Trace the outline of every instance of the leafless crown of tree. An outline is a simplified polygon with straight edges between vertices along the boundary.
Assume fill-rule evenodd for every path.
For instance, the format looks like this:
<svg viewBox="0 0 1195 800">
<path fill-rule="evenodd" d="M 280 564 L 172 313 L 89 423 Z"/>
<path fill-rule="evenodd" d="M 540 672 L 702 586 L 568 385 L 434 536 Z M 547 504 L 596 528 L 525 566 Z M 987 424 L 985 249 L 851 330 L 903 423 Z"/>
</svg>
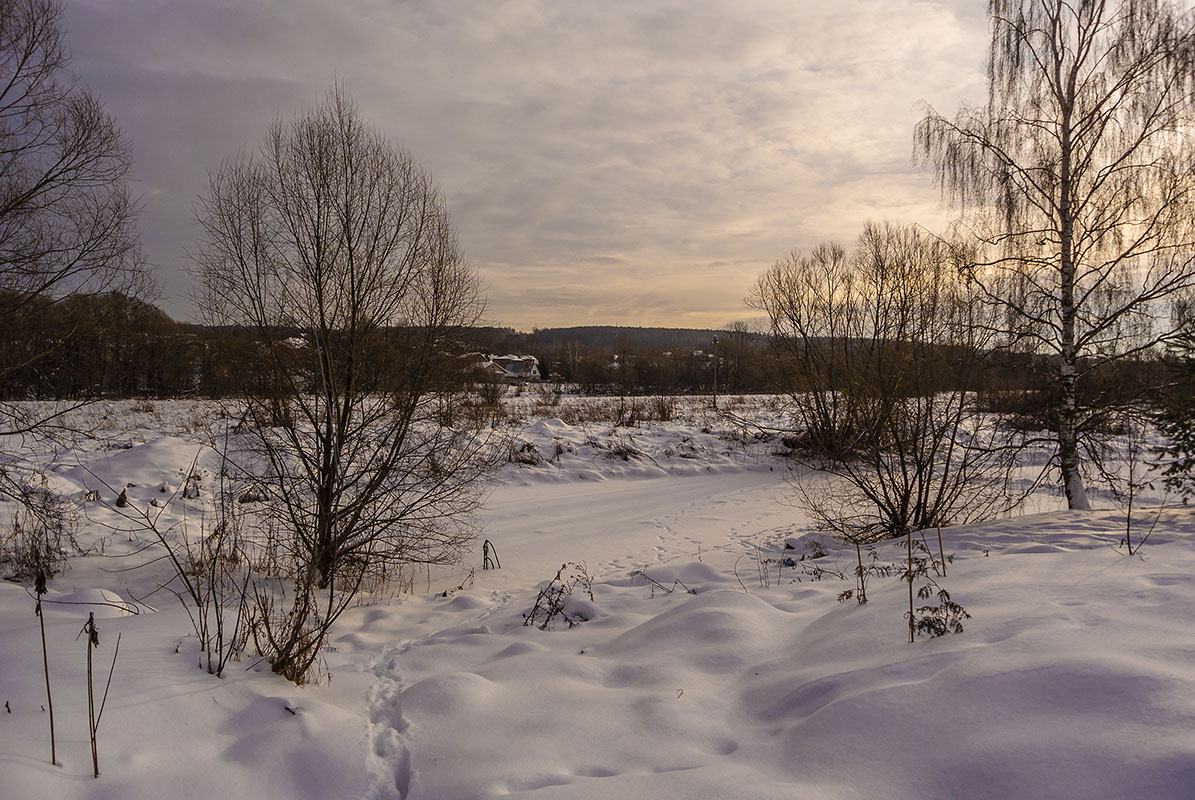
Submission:
<svg viewBox="0 0 1195 800">
<path fill-rule="evenodd" d="M 339 86 L 318 107 L 289 121 L 273 124 L 257 153 L 236 155 L 210 174 L 209 186 L 195 207 L 204 236 L 191 256 L 200 294 L 197 299 L 207 321 L 252 330 L 257 340 L 257 359 L 244 378 L 245 424 L 241 460 L 247 470 L 269 487 L 273 529 L 280 530 L 295 587 L 292 609 L 270 636 L 275 668 L 296 678 L 308 671 L 323 633 L 310 631 L 310 619 L 328 625 L 363 580 L 406 565 L 441 563 L 457 558 L 476 530 L 469 514 L 483 498 L 477 479 L 489 466 L 482 433 L 458 419 L 449 426 L 444 412 L 459 381 L 459 331 L 479 318 L 482 308 L 477 277 L 463 259 L 439 190 L 405 150 L 395 147 L 365 121 Z"/>
<path fill-rule="evenodd" d="M 975 406 L 975 390 L 991 335 L 983 317 L 992 311 L 976 301 L 974 286 L 958 273 L 959 249 L 910 227 L 868 223 L 853 252 L 833 243 L 820 245 L 807 255 L 793 253 L 762 274 L 748 302 L 766 312 L 771 322 L 771 344 L 791 382 L 789 407 L 794 417 L 793 443 L 797 460 L 832 477 L 828 482 L 804 475 L 792 482 L 799 498 L 823 527 L 854 542 L 867 542 L 933 526 L 973 521 L 1005 509 L 1012 501 L 1007 490 L 1012 458 Z"/>
<path fill-rule="evenodd" d="M 130 148 L 111 117 L 72 73 L 61 29 L 61 5 L 51 0 L 3 0 L 0 4 L 0 286 L 12 304 L 40 294 L 59 297 L 72 293 L 143 292 L 146 283 L 134 223 L 137 209 L 124 182 L 131 164 Z"/>
<path fill-rule="evenodd" d="M 96 320 L 76 319 L 57 327 L 51 336 L 23 336 L 27 325 L 50 306 L 67 298 L 108 293 L 145 297 L 154 289 L 141 255 L 135 221 L 138 210 L 125 181 L 131 162 L 129 146 L 109 114 L 72 72 L 61 26 L 62 8 L 55 0 L 0 0 L 0 317 L 7 330 L 0 352 L 0 380 L 88 333 Z M 0 401 L 0 434 L 44 438 L 58 431 L 65 408 L 48 409 Z M 28 478 L 0 465 L 0 494 L 23 499 Z"/>
</svg>

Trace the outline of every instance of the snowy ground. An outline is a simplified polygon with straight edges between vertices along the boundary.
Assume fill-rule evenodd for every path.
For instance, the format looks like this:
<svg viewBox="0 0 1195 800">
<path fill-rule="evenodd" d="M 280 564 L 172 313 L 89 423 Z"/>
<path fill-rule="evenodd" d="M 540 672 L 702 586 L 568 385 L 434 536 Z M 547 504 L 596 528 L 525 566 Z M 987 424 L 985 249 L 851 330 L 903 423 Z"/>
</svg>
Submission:
<svg viewBox="0 0 1195 800">
<path fill-rule="evenodd" d="M 1126 520 L 1116 507 L 1087 513 L 1055 511 L 942 531 L 946 549 L 957 557 L 943 583 L 972 616 L 963 634 L 906 644 L 907 585 L 874 577 L 867 606 L 835 601 L 851 582 L 811 575 L 811 563 L 846 572 L 852 554 L 830 542 L 826 557 L 785 569 L 783 543 L 808 531 L 800 511 L 787 504 L 786 466 L 753 430 L 683 401 L 672 420 L 620 429 L 579 408 L 529 400 L 513 408 L 513 461 L 502 470 L 484 513 L 484 536 L 495 546 L 503 568 L 482 572 L 480 547 L 461 569 L 420 576 L 414 593 L 367 598 L 338 621 L 325 663 L 332 680 L 299 689 L 247 660 L 219 681 L 201 670 L 186 614 L 173 597 L 154 588 L 170 574 L 156 556 L 143 537 L 116 532 L 110 510 L 85 500 L 87 489 L 130 484 L 129 499 L 143 509 L 184 477 L 216 412 L 200 403 L 115 404 L 88 410 L 96 425 L 116 434 L 121 447 L 109 450 L 102 439 L 38 457 L 58 490 L 79 502 L 80 544 L 90 551 L 51 584 L 50 599 L 127 601 L 137 615 L 109 605 L 53 605 L 45 612 L 60 764 L 51 767 L 38 621 L 24 586 L 0 583 L 0 745 L 0 798 L 402 798 L 444 800 L 520 795 L 537 798 L 1188 798 L 1195 795 L 1195 514 L 1183 506 L 1159 512 L 1155 493 L 1142 504 L 1134 531 L 1153 533 L 1139 556 L 1117 549 Z M 90 610 L 100 622 L 99 670 L 105 672 L 120 633 L 119 659 L 99 731 L 100 780 L 90 777 L 84 642 L 75 638 Z M 566 562 L 582 563 L 592 580 L 593 601 L 578 588 L 569 609 L 585 621 L 544 630 L 522 625 L 540 587 Z M 734 407 L 743 416 L 765 418 L 776 409 L 747 401 Z M 877 555 L 894 563 L 900 553 L 886 545 Z"/>
</svg>

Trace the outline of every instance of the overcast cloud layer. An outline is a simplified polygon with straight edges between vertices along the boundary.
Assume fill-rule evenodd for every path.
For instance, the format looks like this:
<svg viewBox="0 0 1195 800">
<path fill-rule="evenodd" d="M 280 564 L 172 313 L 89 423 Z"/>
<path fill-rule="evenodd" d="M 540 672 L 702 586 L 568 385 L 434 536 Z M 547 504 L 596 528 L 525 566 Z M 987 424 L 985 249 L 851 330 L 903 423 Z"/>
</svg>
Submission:
<svg viewBox="0 0 1195 800">
<path fill-rule="evenodd" d="M 161 270 L 164 309 L 179 319 L 189 317 L 184 253 L 196 237 L 191 208 L 211 169 L 242 148 L 255 148 L 270 122 L 313 106 L 337 79 L 385 134 L 406 145 L 444 190 L 467 256 L 487 281 L 491 321 L 520 328 L 596 324 L 716 327 L 751 314 L 741 301 L 757 275 L 784 253 L 829 239 L 852 240 L 865 219 L 883 217 L 941 227 L 943 216 L 930 177 L 911 166 L 912 132 L 923 100 L 949 115 L 962 102 L 982 99 L 986 32 L 983 4 L 970 0 L 493 0 L 72 0 L 65 15 L 77 71 L 101 97 L 133 142 L 146 254 Z"/>
</svg>

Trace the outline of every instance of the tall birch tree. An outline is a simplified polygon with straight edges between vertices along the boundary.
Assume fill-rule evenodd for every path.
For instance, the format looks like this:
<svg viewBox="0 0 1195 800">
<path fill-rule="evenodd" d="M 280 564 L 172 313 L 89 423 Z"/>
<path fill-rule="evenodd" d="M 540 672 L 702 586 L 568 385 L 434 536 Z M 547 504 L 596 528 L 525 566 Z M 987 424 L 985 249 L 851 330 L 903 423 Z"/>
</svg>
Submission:
<svg viewBox="0 0 1195 800">
<path fill-rule="evenodd" d="M 915 153 L 933 172 L 946 200 L 960 211 L 959 225 L 978 239 L 980 257 L 967 269 L 988 300 L 1000 306 L 1006 346 L 1049 355 L 1057 366 L 1057 463 L 1071 509 L 1090 508 L 1083 476 L 1084 448 L 1092 417 L 1079 401 L 1075 385 L 1089 372 L 1110 360 L 1142 355 L 1175 337 L 1167 302 L 1193 286 L 1192 254 L 1195 250 L 1195 150 L 1190 143 L 1195 127 L 1195 32 L 1190 12 L 1171 0 L 989 0 L 991 39 L 987 72 L 989 88 L 986 106 L 963 106 L 952 120 L 929 109 L 915 132 Z"/>
</svg>

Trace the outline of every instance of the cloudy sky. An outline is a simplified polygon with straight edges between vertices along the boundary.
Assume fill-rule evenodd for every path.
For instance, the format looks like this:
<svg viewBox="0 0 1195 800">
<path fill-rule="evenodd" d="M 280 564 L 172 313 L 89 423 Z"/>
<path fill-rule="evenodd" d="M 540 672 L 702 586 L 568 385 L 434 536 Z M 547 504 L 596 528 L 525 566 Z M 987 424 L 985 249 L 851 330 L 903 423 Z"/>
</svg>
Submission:
<svg viewBox="0 0 1195 800">
<path fill-rule="evenodd" d="M 522 328 L 590 324 L 716 327 L 751 315 L 742 300 L 757 275 L 783 254 L 830 239 L 851 241 L 865 219 L 886 217 L 940 228 L 944 219 L 931 178 L 911 165 L 912 129 L 925 102 L 950 115 L 961 102 L 982 100 L 986 33 L 985 4 L 969 0 L 206 0 L 69 0 L 65 19 L 76 71 L 98 94 L 134 143 L 136 184 L 145 209 L 140 225 L 147 255 L 160 271 L 164 308 L 176 318 L 189 317 L 184 253 L 196 237 L 191 204 L 220 160 L 257 144 L 271 121 L 310 108 L 338 79 L 385 135 L 404 144 L 442 186 L 468 258 L 486 281 L 491 322 Z"/>
</svg>

